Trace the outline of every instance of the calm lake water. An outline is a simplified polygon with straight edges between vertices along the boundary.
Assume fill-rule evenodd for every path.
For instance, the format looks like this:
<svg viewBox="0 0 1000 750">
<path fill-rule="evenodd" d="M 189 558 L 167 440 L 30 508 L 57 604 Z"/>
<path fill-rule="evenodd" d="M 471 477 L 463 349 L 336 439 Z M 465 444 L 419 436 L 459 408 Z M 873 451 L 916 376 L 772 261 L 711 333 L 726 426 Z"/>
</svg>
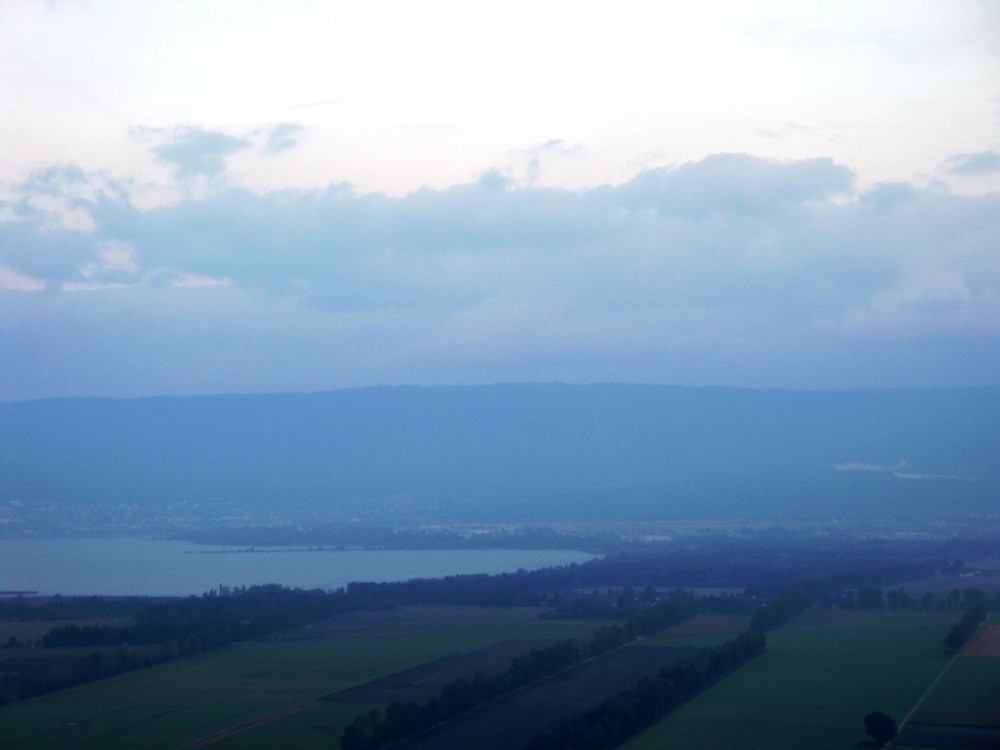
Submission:
<svg viewBox="0 0 1000 750">
<path fill-rule="evenodd" d="M 521 568 L 529 570 L 591 560 L 594 555 L 567 550 L 517 550 L 351 551 L 220 547 L 185 542 L 131 538 L 102 539 L 0 539 L 0 590 L 30 590 L 45 595 L 197 595 L 221 585 L 232 586 L 278 583 L 289 587 L 335 589 L 354 581 L 390 582 L 422 577 L 434 578 L 457 574 L 513 572 Z"/>
</svg>

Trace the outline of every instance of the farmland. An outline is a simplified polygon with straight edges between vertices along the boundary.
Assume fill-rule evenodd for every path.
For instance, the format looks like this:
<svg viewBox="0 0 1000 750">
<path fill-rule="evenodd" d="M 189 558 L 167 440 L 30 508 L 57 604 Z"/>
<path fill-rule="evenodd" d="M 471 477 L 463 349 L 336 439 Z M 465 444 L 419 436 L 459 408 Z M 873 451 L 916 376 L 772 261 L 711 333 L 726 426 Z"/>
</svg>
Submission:
<svg viewBox="0 0 1000 750">
<path fill-rule="evenodd" d="M 3 747 L 42 750 L 208 746 L 216 750 L 239 750 L 282 746 L 334 748 L 343 729 L 357 714 L 399 698 L 424 700 L 453 677 L 497 668 L 512 655 L 558 638 L 589 636 L 598 621 L 540 620 L 536 609 L 437 606 L 347 614 L 281 634 L 280 638 L 238 645 L 3 707 Z M 860 717 L 877 708 L 902 718 L 946 662 L 940 642 L 955 614 L 916 612 L 849 612 L 813 609 L 769 634 L 768 652 L 626 745 L 627 750 L 673 745 L 694 748 L 847 747 L 862 737 Z M 747 626 L 745 616 L 701 615 L 619 651 L 603 663 L 582 665 L 539 690 L 532 690 L 459 722 L 416 747 L 461 746 L 476 728 L 504 727 L 533 708 L 540 729 L 547 713 L 574 713 L 635 682 L 641 672 L 694 648 L 718 644 Z M 989 710 L 998 656 L 960 657 L 914 719 L 926 722 L 959 709 Z"/>
<path fill-rule="evenodd" d="M 848 748 L 864 737 L 860 719 L 867 713 L 877 709 L 902 718 L 945 663 L 941 640 L 955 616 L 941 613 L 905 612 L 848 612 L 812 609 L 784 627 L 768 633 L 768 651 L 722 683 L 710 689 L 623 747 L 627 750 L 650 750 L 663 747 L 756 749 L 761 748 Z"/>
<path fill-rule="evenodd" d="M 541 607 L 420 605 L 381 610 L 356 610 L 270 634 L 264 637 L 0 707 L 0 747 L 25 750 L 210 747 L 214 750 L 251 750 L 276 747 L 336 748 L 345 727 L 358 715 L 395 701 L 427 701 L 455 678 L 500 672 L 512 657 L 568 637 L 586 640 L 606 621 L 587 619 L 540 619 Z M 863 737 L 861 718 L 870 711 L 883 710 L 899 720 L 907 714 L 946 664 L 951 664 L 904 730 L 927 732 L 960 720 L 975 727 L 995 724 L 999 630 L 982 629 L 953 663 L 945 657 L 942 638 L 958 615 L 955 611 L 890 610 L 850 611 L 813 607 L 769 633 L 766 653 L 671 714 L 625 746 L 629 750 L 660 747 L 715 748 L 849 747 Z M 553 719 L 580 713 L 698 649 L 723 643 L 748 627 L 749 615 L 703 613 L 505 696 L 408 741 L 413 748 L 518 748 Z M 21 649 L 6 651 L 7 658 L 47 649 Z"/>
<path fill-rule="evenodd" d="M 644 637 L 638 644 L 643 647 L 661 647 L 704 648 L 716 646 L 732 638 L 749 626 L 750 616 L 706 615 L 702 614 L 665 630 L 656 635 Z"/>
<path fill-rule="evenodd" d="M 463 750 L 470 747 L 485 750 L 503 750 L 525 747 L 535 732 L 546 729 L 554 717 L 569 716 L 588 710 L 609 696 L 633 686 L 643 677 L 653 677 L 660 669 L 696 655 L 698 648 L 648 648 L 630 645 L 581 664 L 531 688 L 495 702 L 448 724 L 421 740 L 403 743 L 400 747 L 409 750 Z"/>
<path fill-rule="evenodd" d="M 597 622 L 539 620 L 536 608 L 441 607 L 382 612 L 360 612 L 339 616 L 313 629 L 313 638 L 305 638 L 306 628 L 296 640 L 246 643 L 5 706 L 2 710 L 3 748 L 42 750 L 164 747 L 174 749 L 213 733 L 312 702 L 322 696 L 445 657 L 516 639 L 534 640 L 589 636 Z M 343 728 L 365 704 L 318 703 L 307 710 L 215 742 L 213 748 L 274 747 L 267 739 L 274 730 L 288 746 L 328 748 L 335 744 Z"/>
<path fill-rule="evenodd" d="M 994 748 L 1000 744 L 1000 627 L 995 616 L 988 625 L 980 629 L 956 658 L 923 701 L 901 733 L 896 746 L 904 750 L 910 747 L 935 748 Z"/>
<path fill-rule="evenodd" d="M 536 609 L 438 606 L 346 614 L 287 632 L 272 640 L 246 643 L 3 707 L 4 748 L 43 750 L 208 746 L 216 750 L 240 750 L 281 746 L 334 748 L 344 727 L 359 713 L 402 697 L 424 699 L 453 677 L 496 668 L 513 654 L 559 638 L 588 637 L 599 621 L 540 620 Z M 770 634 L 766 654 L 682 708 L 627 745 L 628 750 L 676 745 L 693 748 L 846 747 L 861 739 L 861 716 L 877 708 L 901 718 L 946 662 L 940 640 L 955 616 L 950 613 L 898 612 L 848 612 L 812 609 Z M 747 626 L 745 616 L 701 615 L 619 651 L 602 663 L 581 665 L 545 687 L 549 692 L 532 690 L 456 723 L 425 746 L 460 746 L 475 728 L 504 727 L 533 707 L 540 729 L 546 713 L 575 713 L 632 684 L 643 673 L 693 649 L 718 644 Z M 974 689 L 961 705 L 974 705 L 985 694 Z M 971 661 L 953 674 L 962 685 L 964 671 L 977 669 Z M 947 708 L 942 697 L 928 707 Z"/>
</svg>

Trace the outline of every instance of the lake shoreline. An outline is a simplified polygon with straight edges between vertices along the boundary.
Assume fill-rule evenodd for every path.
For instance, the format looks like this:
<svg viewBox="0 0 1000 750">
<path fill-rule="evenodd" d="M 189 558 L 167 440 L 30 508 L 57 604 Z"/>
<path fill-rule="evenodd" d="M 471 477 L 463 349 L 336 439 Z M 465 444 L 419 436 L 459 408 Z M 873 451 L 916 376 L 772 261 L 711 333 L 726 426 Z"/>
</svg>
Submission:
<svg viewBox="0 0 1000 750">
<path fill-rule="evenodd" d="M 500 549 L 355 549 L 225 546 L 212 546 L 190 542 L 142 537 L 102 537 L 82 539 L 0 539 L 0 557 L 6 561 L 0 572 L 0 591 L 35 591 L 37 596 L 190 596 L 225 587 L 277 584 L 292 588 L 335 590 L 353 582 L 391 583 L 419 578 L 429 579 L 471 574 L 499 574 L 586 562 L 599 556 L 578 550 Z"/>
</svg>

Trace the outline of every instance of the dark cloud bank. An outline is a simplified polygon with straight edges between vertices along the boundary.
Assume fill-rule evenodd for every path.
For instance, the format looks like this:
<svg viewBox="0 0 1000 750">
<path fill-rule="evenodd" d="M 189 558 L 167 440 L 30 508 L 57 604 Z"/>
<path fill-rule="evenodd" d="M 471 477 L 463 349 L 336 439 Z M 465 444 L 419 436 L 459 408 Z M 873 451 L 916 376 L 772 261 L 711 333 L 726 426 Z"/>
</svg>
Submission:
<svg viewBox="0 0 1000 750">
<path fill-rule="evenodd" d="M 0 346 L 8 363 L 0 375 L 0 397 L 322 389 L 375 383 L 451 383 L 567 380 L 798 387 L 985 384 L 1000 381 L 1000 195 L 972 197 L 902 184 L 883 185 L 856 195 L 851 171 L 824 158 L 783 163 L 727 153 L 682 166 L 644 171 L 627 183 L 575 191 L 514 186 L 497 174 L 444 190 L 421 190 L 400 198 L 358 193 L 345 183 L 317 191 L 252 192 L 233 188 L 143 212 L 128 200 L 129 188 L 91 175 L 67 182 L 66 171 L 52 170 L 23 187 L 23 199 L 0 206 L 0 225 L 0 260 L 9 281 L 29 277 L 44 284 L 45 290 L 0 290 Z M 217 149 L 238 150 L 241 142 L 205 144 L 200 132 L 162 157 L 218 174 Z M 89 230 L 53 228 L 52 202 L 93 219 Z"/>
</svg>

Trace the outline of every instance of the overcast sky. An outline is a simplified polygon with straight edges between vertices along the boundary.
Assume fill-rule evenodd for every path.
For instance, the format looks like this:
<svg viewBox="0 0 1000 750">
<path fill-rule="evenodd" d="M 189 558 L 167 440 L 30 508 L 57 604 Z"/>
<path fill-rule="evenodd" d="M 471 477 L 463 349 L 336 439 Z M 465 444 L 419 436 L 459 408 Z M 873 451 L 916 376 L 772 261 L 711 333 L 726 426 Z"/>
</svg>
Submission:
<svg viewBox="0 0 1000 750">
<path fill-rule="evenodd" d="M 615 381 L 809 388 L 1000 384 L 1000 2 L 977 1 L 611 3 L 382 1 L 338 2 L 0 0 L 0 400 L 61 396 L 312 390 L 395 383 L 441 384 L 522 381 Z"/>
</svg>

